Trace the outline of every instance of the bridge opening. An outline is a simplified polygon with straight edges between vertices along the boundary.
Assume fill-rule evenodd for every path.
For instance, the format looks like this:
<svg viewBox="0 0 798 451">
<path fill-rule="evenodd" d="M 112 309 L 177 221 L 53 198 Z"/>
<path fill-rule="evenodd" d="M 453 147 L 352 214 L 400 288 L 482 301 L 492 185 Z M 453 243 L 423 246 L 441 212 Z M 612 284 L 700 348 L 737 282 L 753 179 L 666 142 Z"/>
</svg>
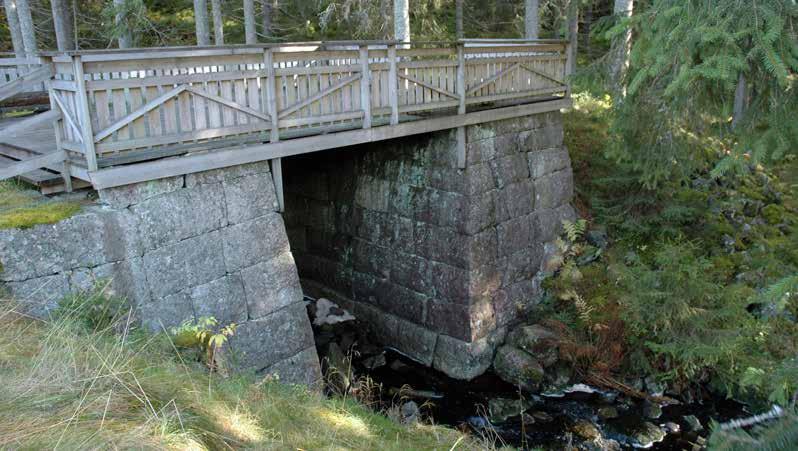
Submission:
<svg viewBox="0 0 798 451">
<path fill-rule="evenodd" d="M 495 346 L 502 341 L 506 327 L 537 302 L 543 261 L 562 219 L 572 219 L 570 163 L 562 142 L 559 111 L 466 127 L 467 165 L 462 169 L 458 163 L 456 131 L 450 130 L 285 158 L 283 162 L 286 230 L 305 293 L 333 298 L 370 326 L 378 339 L 423 363 L 462 380 L 473 377 L 488 369 Z"/>
</svg>

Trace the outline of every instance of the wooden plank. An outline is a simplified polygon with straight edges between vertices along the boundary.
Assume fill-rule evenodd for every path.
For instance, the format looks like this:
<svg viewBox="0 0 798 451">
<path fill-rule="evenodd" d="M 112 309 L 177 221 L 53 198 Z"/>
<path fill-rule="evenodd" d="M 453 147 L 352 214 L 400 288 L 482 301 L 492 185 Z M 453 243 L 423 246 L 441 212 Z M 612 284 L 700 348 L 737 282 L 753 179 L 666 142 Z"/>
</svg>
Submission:
<svg viewBox="0 0 798 451">
<path fill-rule="evenodd" d="M 76 136 L 81 143 L 83 142 L 82 132 L 77 125 L 75 120 L 71 116 L 69 110 L 67 109 L 59 95 L 54 91 L 51 94 L 51 98 L 58 107 L 61 112 L 60 114 L 70 127 L 73 131 L 75 138 Z"/>
<path fill-rule="evenodd" d="M 348 77 L 340 82 L 323 91 L 319 92 L 312 96 L 298 102 L 280 111 L 279 112 L 279 118 L 284 118 L 303 108 L 308 106 L 315 102 L 332 93 L 361 78 L 363 74 L 355 74 L 355 75 Z"/>
<path fill-rule="evenodd" d="M 96 152 L 94 146 L 94 134 L 93 136 L 87 93 L 85 87 L 85 81 L 81 57 L 77 56 L 73 58 L 73 71 L 75 75 L 76 89 L 77 87 L 76 98 L 76 107 L 77 119 L 80 123 L 81 135 L 87 167 L 89 171 L 93 171 L 97 170 Z"/>
<path fill-rule="evenodd" d="M 192 93 L 206 98 L 210 100 L 226 106 L 230 108 L 265 121 L 269 121 L 270 117 L 267 115 L 231 100 L 211 94 L 194 87 L 187 87 L 186 90 Z M 247 123 L 245 122 L 240 125 L 244 125 Z"/>
<path fill-rule="evenodd" d="M 266 77 L 263 79 L 263 83 L 266 83 L 265 90 L 265 103 L 264 107 L 270 119 L 272 126 L 271 128 L 270 141 L 275 142 L 279 141 L 279 119 L 277 93 L 277 86 L 278 80 L 275 73 L 273 54 L 272 50 L 269 49 L 264 52 L 264 64 L 266 73 Z"/>
<path fill-rule="evenodd" d="M 371 127 L 371 121 L 372 117 L 371 108 L 371 71 L 369 66 L 368 51 L 368 46 L 360 46 L 359 58 L 361 66 L 360 91 L 361 107 L 364 114 L 363 119 L 363 128 L 367 129 Z"/>
<path fill-rule="evenodd" d="M 51 122 L 61 119 L 61 114 L 58 110 L 52 109 L 43 113 L 37 114 L 14 123 L 0 130 L 0 140 L 5 140 L 27 133 L 32 129 Z"/>
<path fill-rule="evenodd" d="M 560 87 L 546 88 L 516 92 L 481 96 L 469 98 L 467 101 L 468 105 L 472 104 L 494 102 L 504 100 L 511 100 L 538 96 L 546 94 L 565 93 L 567 88 L 561 86 Z"/>
<path fill-rule="evenodd" d="M 96 189 L 107 188 L 191 173 L 284 157 L 340 147 L 349 148 L 353 145 L 471 125 L 558 110 L 571 107 L 572 103 L 570 99 L 557 100 L 482 111 L 453 116 L 448 116 L 403 123 L 398 125 L 340 132 L 332 134 L 300 138 L 272 143 L 191 155 L 178 158 L 147 162 L 136 165 L 110 168 L 91 172 L 92 182 Z"/>
<path fill-rule="evenodd" d="M 182 85 L 184 86 L 179 86 L 165 93 L 150 101 L 146 104 L 128 115 L 120 119 L 116 122 L 100 132 L 94 138 L 93 142 L 97 142 L 101 141 L 126 125 L 150 111 L 189 88 L 188 86 Z"/>
<path fill-rule="evenodd" d="M 445 96 L 452 98 L 459 98 L 459 95 L 447 91 L 439 88 L 435 86 L 429 81 L 422 81 L 412 76 L 400 73 L 398 76 L 411 82 L 424 87 L 432 91 Z M 437 101 L 433 98 L 430 98 L 430 101 Z M 428 73 L 428 77 L 432 75 Z"/>
<path fill-rule="evenodd" d="M 500 70 L 480 83 L 467 89 L 467 94 L 469 95 L 473 94 L 482 89 L 491 85 L 509 72 L 514 70 L 520 67 L 520 63 L 515 63 L 510 66 L 501 70 Z"/>
<path fill-rule="evenodd" d="M 10 178 L 32 171 L 40 169 L 56 163 L 61 163 L 66 159 L 66 155 L 64 151 L 57 151 L 49 154 L 21 161 L 11 166 L 0 169 L 0 180 L 4 180 Z"/>
<path fill-rule="evenodd" d="M 388 91 L 390 110 L 391 108 L 390 124 L 395 125 L 399 123 L 398 96 L 398 76 L 400 75 L 397 71 L 397 50 L 395 45 L 391 45 L 388 49 L 389 70 L 388 85 Z"/>
</svg>

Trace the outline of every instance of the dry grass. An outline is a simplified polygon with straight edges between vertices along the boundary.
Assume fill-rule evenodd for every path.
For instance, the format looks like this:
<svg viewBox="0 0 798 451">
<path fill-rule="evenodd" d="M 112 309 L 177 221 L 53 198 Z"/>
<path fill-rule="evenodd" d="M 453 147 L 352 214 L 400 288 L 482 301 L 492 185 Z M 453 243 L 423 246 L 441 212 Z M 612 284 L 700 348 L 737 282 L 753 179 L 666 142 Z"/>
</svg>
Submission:
<svg viewBox="0 0 798 451">
<path fill-rule="evenodd" d="M 0 300 L 0 449 L 108 449 L 360 449 L 364 450 L 449 449 L 483 449 L 485 444 L 452 429 L 422 424 L 404 426 L 372 411 L 353 400 L 328 399 L 299 387 L 240 376 L 225 379 L 208 373 L 201 365 L 181 361 L 165 335 L 154 336 L 138 333 L 128 327 L 115 327 L 121 334 L 111 331 L 91 332 L 76 318 L 63 318 L 49 322 L 33 320 L 16 313 L 9 302 Z"/>
</svg>

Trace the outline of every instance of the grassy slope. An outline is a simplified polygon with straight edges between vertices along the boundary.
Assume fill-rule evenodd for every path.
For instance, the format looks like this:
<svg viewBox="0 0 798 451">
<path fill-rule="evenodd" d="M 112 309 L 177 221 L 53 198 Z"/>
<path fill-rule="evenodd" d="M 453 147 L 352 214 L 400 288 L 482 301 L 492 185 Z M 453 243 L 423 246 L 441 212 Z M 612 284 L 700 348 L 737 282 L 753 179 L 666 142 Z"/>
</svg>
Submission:
<svg viewBox="0 0 798 451">
<path fill-rule="evenodd" d="M 76 214 L 81 209 L 81 203 L 76 201 L 50 200 L 20 183 L 11 180 L 0 182 L 0 229 L 15 228 L 26 228 L 41 224 L 52 224 Z"/>
<path fill-rule="evenodd" d="M 300 388 L 273 382 L 258 382 L 252 377 L 223 378 L 209 374 L 200 365 L 181 362 L 167 338 L 133 333 L 124 336 L 108 332 L 91 332 L 74 320 L 61 320 L 46 324 L 16 315 L 4 301 L 0 308 L 0 354 L 0 448 L 45 449 L 57 447 L 61 449 L 131 448 L 140 449 L 333 449 L 391 450 L 422 449 L 482 449 L 484 445 L 453 430 L 424 424 L 404 426 L 351 400 L 328 399 Z"/>
</svg>

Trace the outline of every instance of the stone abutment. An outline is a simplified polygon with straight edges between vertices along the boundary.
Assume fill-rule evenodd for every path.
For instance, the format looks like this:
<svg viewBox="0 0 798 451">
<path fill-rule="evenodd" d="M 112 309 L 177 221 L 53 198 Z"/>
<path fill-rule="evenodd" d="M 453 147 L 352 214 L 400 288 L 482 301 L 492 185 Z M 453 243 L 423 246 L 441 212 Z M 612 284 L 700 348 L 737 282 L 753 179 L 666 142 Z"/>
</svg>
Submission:
<svg viewBox="0 0 798 451">
<path fill-rule="evenodd" d="M 178 325 L 186 319 L 213 316 L 222 324 L 234 322 L 239 326 L 230 344 L 233 363 L 239 368 L 277 374 L 286 382 L 312 383 L 320 379 L 319 365 L 300 283 L 301 275 L 306 291 L 334 296 L 369 326 L 383 343 L 456 378 L 469 379 L 487 370 L 509 324 L 536 303 L 540 295 L 541 268 L 564 219 L 572 219 L 572 176 L 559 111 L 467 127 L 467 167 L 459 170 L 454 130 L 283 159 L 286 211 L 280 214 L 268 162 L 256 163 L 102 190 L 97 204 L 58 224 L 0 231 L 1 279 L 12 296 L 33 315 L 46 316 L 67 293 L 91 289 L 98 281 L 109 281 L 114 292 L 128 300 L 143 326 L 156 331 Z"/>
</svg>

